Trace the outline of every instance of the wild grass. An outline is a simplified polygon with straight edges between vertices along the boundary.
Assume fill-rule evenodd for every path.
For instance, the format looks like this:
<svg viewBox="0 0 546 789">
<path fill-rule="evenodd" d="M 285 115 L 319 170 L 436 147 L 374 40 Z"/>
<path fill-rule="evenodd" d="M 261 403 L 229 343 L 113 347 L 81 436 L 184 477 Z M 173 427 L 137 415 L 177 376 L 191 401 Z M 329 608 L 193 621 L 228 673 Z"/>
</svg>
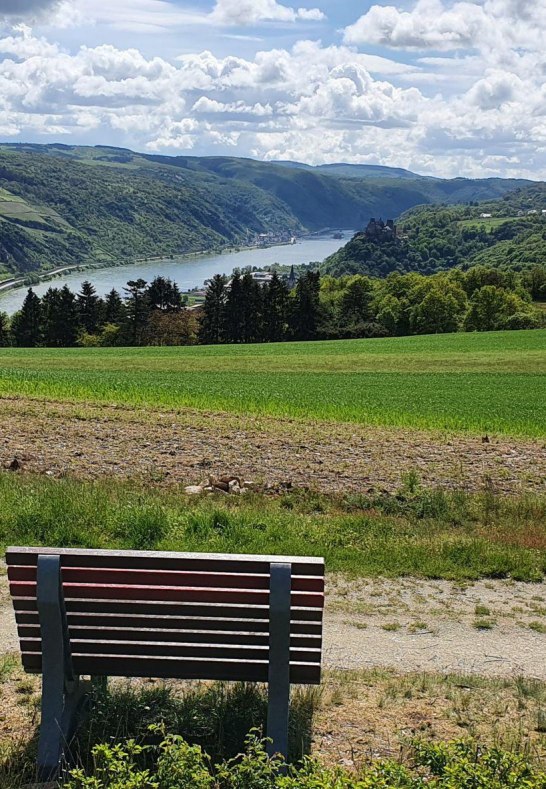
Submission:
<svg viewBox="0 0 546 789">
<path fill-rule="evenodd" d="M 412 765 L 411 746 L 415 739 L 441 749 L 446 741 L 470 738 L 483 749 L 488 747 L 505 749 L 523 756 L 532 764 L 544 766 L 546 683 L 523 677 L 492 678 L 463 674 L 412 673 L 402 674 L 385 668 L 354 671 L 326 671 L 321 694 L 305 688 L 293 690 L 291 716 L 291 759 L 298 760 L 310 750 L 312 735 L 314 752 L 325 765 L 344 764 L 358 771 L 379 757 Z M 139 745 L 156 746 L 162 736 L 149 728 L 153 724 L 203 747 L 216 763 L 241 751 L 247 731 L 253 726 L 262 729 L 265 720 L 266 696 L 262 686 L 213 683 L 111 681 L 108 691 L 95 689 L 89 719 L 80 729 L 73 753 L 76 762 L 90 772 L 94 745 L 104 743 L 110 747 L 134 738 Z M 30 718 L 22 737 L 9 741 L 10 722 L 16 713 L 13 704 L 2 707 L 7 726 L 0 730 L 0 789 L 19 789 L 33 781 L 37 718 Z M 445 784 L 452 789 L 474 786 L 519 786 L 515 783 L 497 784 L 475 782 L 467 775 L 466 782 Z M 330 783 L 310 783 L 310 787 L 331 787 Z M 389 786 L 371 782 L 363 786 Z"/>
<path fill-rule="evenodd" d="M 400 752 L 400 747 L 412 737 L 417 736 L 435 741 L 443 741 L 469 735 L 483 744 L 525 753 L 542 764 L 546 764 L 546 740 L 542 726 L 546 719 L 546 683 L 532 678 L 520 677 L 487 677 L 471 674 L 420 672 L 401 673 L 388 669 L 376 668 L 351 671 L 327 672 L 324 684 L 323 698 L 316 722 L 317 733 L 333 730 L 343 732 L 334 743 L 323 742 L 323 758 L 360 761 L 368 754 Z"/>
<path fill-rule="evenodd" d="M 414 576 L 451 579 L 504 578 L 531 581 L 541 580 L 546 570 L 546 497 L 533 495 L 496 499 L 492 507 L 490 490 L 476 495 L 415 487 L 413 493 L 405 487 L 395 495 L 324 495 L 300 490 L 279 495 L 252 494 L 242 497 L 186 497 L 177 487 L 165 489 L 140 483 L 103 480 L 84 482 L 68 478 L 58 479 L 0 472 L 0 545 L 10 544 L 193 551 L 324 555 L 328 570 L 361 576 Z"/>
<path fill-rule="evenodd" d="M 540 437 L 546 435 L 546 331 L 533 331 L 443 335 L 371 340 L 182 348 L 70 349 L 0 349 L 0 395 L 17 396 L 174 409 L 185 407 L 306 419 L 480 432 Z"/>
</svg>

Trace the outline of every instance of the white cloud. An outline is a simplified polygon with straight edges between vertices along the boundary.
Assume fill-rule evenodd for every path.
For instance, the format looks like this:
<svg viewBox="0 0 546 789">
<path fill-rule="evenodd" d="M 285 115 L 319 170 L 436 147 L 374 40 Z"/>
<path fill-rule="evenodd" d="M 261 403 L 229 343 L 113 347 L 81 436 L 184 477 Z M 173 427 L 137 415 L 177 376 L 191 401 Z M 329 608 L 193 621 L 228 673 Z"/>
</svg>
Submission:
<svg viewBox="0 0 546 789">
<path fill-rule="evenodd" d="M 219 57 L 209 51 L 180 55 L 173 63 L 161 57 L 146 57 L 137 48 L 121 49 L 111 45 L 84 47 L 70 53 L 20 26 L 0 41 L 0 135 L 14 139 L 48 139 L 59 137 L 172 153 L 188 151 L 198 154 L 228 153 L 269 159 L 290 158 L 316 163 L 337 161 L 378 162 L 439 175 L 525 175 L 546 177 L 546 57 L 542 52 L 508 47 L 468 55 L 419 58 L 409 65 L 341 46 L 325 46 L 315 41 L 300 41 L 291 48 L 263 50 L 250 57 Z M 415 87 L 422 78 L 424 89 Z"/>
<path fill-rule="evenodd" d="M 302 8 L 296 9 L 282 4 L 274 0 L 217 0 L 210 19 L 217 23 L 225 25 L 244 26 L 254 25 L 264 22 L 294 22 L 298 20 L 315 21 L 320 21 L 326 18 L 324 13 L 319 8 L 306 9 Z"/>
<path fill-rule="evenodd" d="M 460 0 L 450 4 L 442 0 L 419 0 L 410 11 L 403 11 L 392 5 L 374 5 L 352 25 L 345 29 L 344 38 L 347 43 L 358 45 L 368 43 L 406 50 L 431 50 L 450 51 L 465 49 L 476 49 L 501 50 L 512 47 L 526 49 L 541 48 L 542 34 L 546 29 L 546 0 Z"/>
<path fill-rule="evenodd" d="M 370 43 L 394 48 L 450 50 L 473 47 L 482 35 L 487 22 L 483 7 L 471 2 L 459 2 L 448 8 L 439 0 L 419 0 L 412 12 L 401 11 L 392 6 L 383 6 L 375 5 L 355 23 L 345 30 L 345 41 L 350 44 Z"/>
<path fill-rule="evenodd" d="M 73 27 L 89 25 L 103 25 L 116 30 L 138 33 L 167 33 L 174 28 L 182 28 L 188 25 L 205 25 L 209 16 L 206 13 L 184 9 L 167 0 L 63 0 L 58 7 L 54 16 L 50 21 L 52 27 Z"/>
<path fill-rule="evenodd" d="M 175 28 L 183 29 L 188 26 L 250 26 L 268 22 L 275 23 L 290 23 L 308 21 L 320 21 L 326 18 L 323 12 L 317 8 L 305 9 L 293 9 L 274 0 L 217 0 L 213 10 L 209 13 L 188 7 L 182 7 L 168 0 L 53 0 L 57 10 L 50 21 L 52 26 L 62 28 L 89 25 L 104 25 L 116 30 L 143 34 L 148 33 L 169 33 Z M 45 4 L 47 0 L 38 0 Z"/>
</svg>

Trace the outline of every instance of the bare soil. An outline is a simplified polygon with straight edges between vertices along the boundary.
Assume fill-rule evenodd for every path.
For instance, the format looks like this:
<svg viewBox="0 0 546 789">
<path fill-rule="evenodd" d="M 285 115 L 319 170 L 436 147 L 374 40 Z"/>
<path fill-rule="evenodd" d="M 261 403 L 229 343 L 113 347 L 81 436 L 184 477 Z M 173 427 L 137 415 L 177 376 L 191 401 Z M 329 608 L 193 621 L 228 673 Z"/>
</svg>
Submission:
<svg viewBox="0 0 546 789">
<path fill-rule="evenodd" d="M 104 407 L 0 397 L 0 466 L 8 467 L 16 457 L 23 472 L 45 473 L 51 476 L 72 475 L 83 479 L 109 476 L 146 478 L 157 484 L 198 484 L 209 474 L 232 474 L 272 485 L 286 482 L 327 492 L 382 490 L 392 492 L 398 488 L 405 473 L 416 470 L 423 484 L 474 491 L 482 488 L 486 482 L 501 494 L 546 491 L 546 445 L 543 441 L 442 433 L 246 416 L 186 410 L 170 412 L 109 406 Z"/>
</svg>

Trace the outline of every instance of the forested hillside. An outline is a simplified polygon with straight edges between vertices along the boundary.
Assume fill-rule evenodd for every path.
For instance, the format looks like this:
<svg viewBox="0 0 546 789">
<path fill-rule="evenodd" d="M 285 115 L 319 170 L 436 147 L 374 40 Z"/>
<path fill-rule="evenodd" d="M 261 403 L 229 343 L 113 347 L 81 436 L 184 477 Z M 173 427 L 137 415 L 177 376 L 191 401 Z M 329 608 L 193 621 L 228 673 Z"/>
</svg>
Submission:
<svg viewBox="0 0 546 789">
<path fill-rule="evenodd" d="M 421 177 L 405 171 L 342 165 L 314 168 L 223 157 L 170 157 L 139 154 L 121 149 L 101 147 L 90 148 L 59 145 L 1 145 L 0 150 L 0 277 L 80 263 L 126 260 L 159 255 L 173 255 L 246 242 L 257 233 L 294 233 L 331 227 L 362 227 L 371 214 L 395 216 L 421 203 L 456 202 L 497 197 L 526 182 L 496 179 L 447 181 Z"/>
<path fill-rule="evenodd" d="M 518 189 L 497 200 L 456 206 L 421 206 L 404 213 L 398 222 L 396 239 L 387 233 L 377 238 L 369 238 L 364 231 L 357 233 L 345 247 L 327 259 L 323 265 L 323 272 L 336 276 L 347 274 L 364 274 L 376 276 L 385 276 L 394 271 L 406 272 L 413 271 L 430 274 L 460 265 L 466 267 L 480 263 L 495 267 L 521 269 L 546 262 L 546 205 L 546 185 L 541 183 Z"/>
</svg>

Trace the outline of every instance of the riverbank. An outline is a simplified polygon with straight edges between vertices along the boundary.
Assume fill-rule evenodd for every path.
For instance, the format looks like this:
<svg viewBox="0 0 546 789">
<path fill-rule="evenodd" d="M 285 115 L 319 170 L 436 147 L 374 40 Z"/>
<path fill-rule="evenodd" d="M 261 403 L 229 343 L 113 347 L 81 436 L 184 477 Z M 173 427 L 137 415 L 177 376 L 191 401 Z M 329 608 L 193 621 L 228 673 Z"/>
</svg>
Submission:
<svg viewBox="0 0 546 789">
<path fill-rule="evenodd" d="M 21 308 L 24 297 L 21 287 L 31 286 L 40 297 L 49 289 L 52 278 L 56 278 L 59 286 L 66 285 L 77 292 L 81 285 L 81 273 L 86 272 L 86 278 L 90 280 L 100 296 L 105 296 L 113 287 L 121 293 L 128 280 L 140 278 L 149 281 L 159 275 L 169 278 L 176 282 L 182 291 L 189 291 L 203 286 L 204 282 L 216 274 L 231 274 L 234 268 L 253 268 L 260 269 L 277 264 L 287 267 L 321 261 L 345 243 L 344 239 L 320 238 L 306 238 L 295 244 L 284 244 L 265 247 L 228 247 L 219 251 L 209 250 L 199 250 L 174 257 L 137 259 L 130 262 L 126 261 L 80 264 L 48 272 L 41 272 L 37 281 L 29 281 L 29 276 L 17 278 L 17 282 L 4 282 L 0 284 L 0 311 L 12 314 Z M 345 240 L 349 237 L 351 231 L 346 231 Z"/>
<path fill-rule="evenodd" d="M 128 260 L 81 263 L 54 269 L 53 271 L 33 272 L 23 277 L 11 278 L 0 282 L 0 292 L 7 290 L 26 286 L 31 287 L 42 282 L 48 282 L 54 277 L 70 271 L 79 271 L 98 270 L 123 266 L 161 262 L 167 259 L 179 262 L 213 254 L 232 254 L 248 250 L 259 250 L 285 246 L 294 246 L 293 242 L 288 242 L 260 245 L 241 245 L 225 247 L 218 250 L 208 249 L 185 253 L 167 258 L 163 256 L 152 256 Z"/>
<path fill-rule="evenodd" d="M 82 263 L 66 266 L 49 271 L 39 272 L 32 272 L 24 277 L 13 278 L 6 280 L 0 282 L 0 291 L 8 290 L 26 286 L 31 287 L 42 282 L 48 282 L 53 278 L 67 272 L 72 271 L 82 272 L 92 270 L 99 270 L 143 263 L 160 262 L 166 258 L 159 256 L 154 256 L 143 258 L 135 258 L 132 262 L 127 260 L 119 261 L 109 261 L 101 263 L 92 262 L 88 263 Z M 186 259 L 191 259 L 203 255 L 210 254 L 210 250 L 200 250 L 195 252 L 175 256 L 171 259 L 182 261 Z M 231 248 L 224 251 L 232 251 Z"/>
</svg>

